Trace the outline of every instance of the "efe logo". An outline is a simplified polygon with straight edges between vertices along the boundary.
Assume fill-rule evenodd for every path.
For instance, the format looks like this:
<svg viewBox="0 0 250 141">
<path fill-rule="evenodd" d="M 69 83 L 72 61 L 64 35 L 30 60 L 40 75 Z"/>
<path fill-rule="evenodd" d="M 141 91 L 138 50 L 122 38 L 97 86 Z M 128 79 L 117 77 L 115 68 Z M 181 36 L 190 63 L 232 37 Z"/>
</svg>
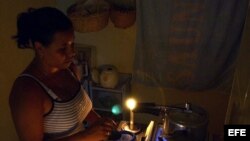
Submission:
<svg viewBox="0 0 250 141">
<path fill-rule="evenodd" d="M 239 141 L 250 141 L 250 125 L 224 125 L 224 141 L 229 141 L 233 139 Z"/>
<path fill-rule="evenodd" d="M 246 129 L 228 129 L 228 136 L 246 136 Z"/>
</svg>

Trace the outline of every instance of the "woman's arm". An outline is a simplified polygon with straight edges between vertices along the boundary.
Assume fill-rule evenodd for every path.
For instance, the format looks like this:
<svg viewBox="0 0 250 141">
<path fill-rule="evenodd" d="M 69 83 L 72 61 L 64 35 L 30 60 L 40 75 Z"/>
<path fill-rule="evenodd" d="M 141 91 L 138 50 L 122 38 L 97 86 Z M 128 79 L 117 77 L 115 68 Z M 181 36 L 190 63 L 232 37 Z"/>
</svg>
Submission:
<svg viewBox="0 0 250 141">
<path fill-rule="evenodd" d="M 44 113 L 47 113 L 48 109 L 45 103 L 49 100 L 44 99 L 48 98 L 44 91 L 39 84 L 35 83 L 29 78 L 19 78 L 14 84 L 9 98 L 9 102 L 13 120 L 15 125 L 16 130 L 20 141 L 43 141 L 44 136 L 43 121 L 44 121 L 43 117 Z M 98 114 L 93 111 L 91 111 L 88 115 L 86 119 L 91 125 L 91 127 L 83 131 L 59 140 L 57 141 L 83 141 L 87 140 L 95 141 L 106 140 L 108 137 L 107 131 L 109 130 L 104 122 L 108 122 L 100 119 L 102 119 Z"/>
<path fill-rule="evenodd" d="M 95 123 L 101 120 L 102 119 L 101 116 L 92 109 L 89 113 L 85 119 L 85 122 L 87 122 L 87 125 L 90 126 L 91 126 Z"/>
<path fill-rule="evenodd" d="M 104 122 L 104 124 L 110 124 L 110 125 L 112 128 L 113 131 L 115 127 L 116 129 L 117 127 L 117 123 L 110 118 L 102 117 L 96 112 L 95 112 L 93 108 L 88 115 L 85 119 L 85 120 L 87 123 L 89 127 L 90 127 L 99 122 Z"/>
<path fill-rule="evenodd" d="M 111 132 L 117 128 L 117 124 L 112 120 L 107 118 L 103 118 L 92 109 L 89 113 L 85 119 L 86 122 L 88 122 L 88 127 L 83 131 L 68 137 L 58 140 L 57 141 L 94 141 L 98 141 L 107 140 Z"/>
<path fill-rule="evenodd" d="M 17 79 L 13 86 L 10 97 L 9 98 L 9 102 L 12 116 L 17 133 L 19 137 L 20 141 L 42 141 L 43 139 L 43 118 L 44 108 L 43 104 L 44 104 L 43 100 L 44 98 L 42 92 L 44 91 L 42 90 L 39 91 L 40 87 L 38 84 L 34 83 L 26 78 L 21 78 Z"/>
</svg>

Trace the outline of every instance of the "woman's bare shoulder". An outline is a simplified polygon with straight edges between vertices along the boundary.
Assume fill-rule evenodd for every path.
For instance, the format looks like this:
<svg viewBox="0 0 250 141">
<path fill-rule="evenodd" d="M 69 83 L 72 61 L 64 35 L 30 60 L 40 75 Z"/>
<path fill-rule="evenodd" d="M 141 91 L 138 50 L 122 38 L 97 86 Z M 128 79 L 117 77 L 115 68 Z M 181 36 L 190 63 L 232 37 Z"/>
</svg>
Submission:
<svg viewBox="0 0 250 141">
<path fill-rule="evenodd" d="M 34 79 L 27 77 L 18 77 L 14 82 L 13 86 L 12 87 L 9 99 L 10 104 L 15 103 L 19 103 L 17 102 L 24 103 L 27 101 L 30 103 L 35 102 L 42 101 L 44 97 L 44 93 L 45 93 L 43 89 Z"/>
<path fill-rule="evenodd" d="M 11 93 L 9 99 L 10 108 L 13 120 L 14 123 L 18 134 L 21 140 L 23 139 L 25 140 L 28 138 L 33 138 L 32 140 L 35 138 L 39 138 L 39 140 L 42 138 L 43 134 L 43 127 L 42 122 L 43 124 L 44 105 L 44 101 L 43 94 L 44 96 L 42 89 L 36 81 L 31 78 L 27 77 L 20 77 L 15 80 L 15 81 L 13 85 Z M 32 124 L 29 123 L 32 122 Z M 28 127 L 26 126 L 29 125 Z"/>
</svg>

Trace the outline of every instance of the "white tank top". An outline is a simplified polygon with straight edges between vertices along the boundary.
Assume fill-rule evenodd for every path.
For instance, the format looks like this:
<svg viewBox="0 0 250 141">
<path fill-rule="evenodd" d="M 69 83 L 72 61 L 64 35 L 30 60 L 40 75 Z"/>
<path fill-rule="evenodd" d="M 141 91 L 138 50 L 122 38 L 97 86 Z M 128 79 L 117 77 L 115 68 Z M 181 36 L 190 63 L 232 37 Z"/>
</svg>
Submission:
<svg viewBox="0 0 250 141">
<path fill-rule="evenodd" d="M 66 101 L 63 101 L 58 98 L 56 94 L 43 83 L 35 77 L 33 75 L 27 74 L 21 74 L 21 76 L 31 77 L 32 78 L 41 85 L 41 86 L 47 93 L 51 98 L 52 100 L 52 105 L 53 105 L 50 111 L 45 115 L 44 116 L 44 132 L 45 140 L 52 140 L 62 138 L 68 136 L 69 136 L 85 129 L 84 128 L 83 122 L 86 117 L 91 110 L 92 108 L 92 103 L 89 97 L 86 92 L 83 88 L 84 87 L 80 86 L 79 90 L 75 96 L 73 98 Z"/>
</svg>

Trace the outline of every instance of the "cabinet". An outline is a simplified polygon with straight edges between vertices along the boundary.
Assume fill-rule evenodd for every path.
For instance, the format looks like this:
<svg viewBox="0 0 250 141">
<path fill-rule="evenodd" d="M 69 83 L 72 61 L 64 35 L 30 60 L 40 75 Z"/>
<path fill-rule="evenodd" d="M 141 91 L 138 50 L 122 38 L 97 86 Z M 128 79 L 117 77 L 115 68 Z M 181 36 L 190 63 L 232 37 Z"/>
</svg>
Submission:
<svg viewBox="0 0 250 141">
<path fill-rule="evenodd" d="M 104 88 L 99 85 L 100 84 L 90 83 L 89 90 L 90 97 L 93 103 L 93 108 L 101 115 L 111 117 L 117 120 L 121 120 L 125 118 L 126 114 L 126 108 L 124 104 L 124 102 L 126 98 L 129 94 L 131 90 L 131 83 L 132 75 L 128 73 L 119 73 L 119 79 L 118 83 L 115 88 L 111 89 L 109 88 Z M 120 107 L 121 109 L 121 113 L 116 115 L 112 113 L 112 110 L 113 106 Z"/>
</svg>

